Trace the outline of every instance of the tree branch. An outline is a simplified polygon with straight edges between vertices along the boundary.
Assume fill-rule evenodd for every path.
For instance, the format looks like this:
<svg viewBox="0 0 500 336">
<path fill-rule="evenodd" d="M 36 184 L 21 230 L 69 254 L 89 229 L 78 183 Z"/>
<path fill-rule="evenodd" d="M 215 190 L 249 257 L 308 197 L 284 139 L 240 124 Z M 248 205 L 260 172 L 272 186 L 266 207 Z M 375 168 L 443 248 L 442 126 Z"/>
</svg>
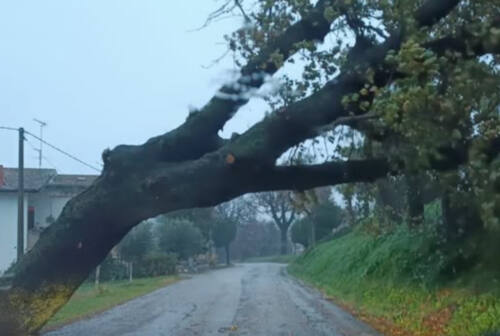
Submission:
<svg viewBox="0 0 500 336">
<path fill-rule="evenodd" d="M 458 52 L 468 58 L 472 56 L 479 56 L 490 53 L 493 54 L 500 54 L 500 18 L 495 18 L 485 30 L 484 28 L 484 33 L 478 36 L 467 31 L 467 27 L 463 27 L 461 31 L 456 35 L 444 37 L 430 42 L 425 45 L 425 47 L 432 50 L 439 55 L 445 55 L 447 51 L 453 51 Z"/>
<path fill-rule="evenodd" d="M 287 60 L 295 51 L 297 43 L 306 40 L 321 41 L 330 30 L 330 22 L 326 20 L 323 14 L 327 3 L 332 2 L 327 0 L 320 0 L 310 12 L 298 22 L 291 26 L 262 49 L 258 55 L 252 59 L 241 69 L 239 78 L 232 84 L 222 86 L 214 97 L 201 109 L 192 113 L 181 126 L 163 135 L 151 139 L 141 147 L 157 159 L 168 161 L 179 161 L 196 159 L 207 153 L 217 149 L 223 144 L 217 133 L 234 115 L 240 107 L 247 103 L 249 98 L 245 96 L 248 90 L 258 88 L 264 83 L 265 75 L 273 75 L 278 69 L 271 59 L 273 53 L 278 52 Z M 127 157 L 137 151 L 131 146 L 123 146 L 116 149 L 114 154 L 116 158 L 122 157 L 121 152 L 125 152 Z"/>
<path fill-rule="evenodd" d="M 276 166 L 260 172 L 255 177 L 255 182 L 251 191 L 280 190 L 296 190 L 301 191 L 327 185 L 334 185 L 353 182 L 371 182 L 388 174 L 390 170 L 388 162 L 383 159 L 375 159 L 371 160 L 357 160 L 338 162 L 331 162 L 322 164 L 314 165 L 282 166 Z"/>
<path fill-rule="evenodd" d="M 459 4 L 461 0 L 441 0 L 437 1 L 427 1 L 416 11 L 415 18 L 419 25 L 419 26 L 423 27 L 430 26 L 436 23 L 443 18 Z"/>
<path fill-rule="evenodd" d="M 402 28 L 392 34 L 384 43 L 371 47 L 365 45 L 357 49 L 357 44 L 353 48 L 357 52 L 350 53 L 346 62 L 347 66 L 337 78 L 329 82 L 321 89 L 312 95 L 283 109 L 276 112 L 250 129 L 237 139 L 229 148 L 237 159 L 247 164 L 252 162 L 266 163 L 270 165 L 284 152 L 289 148 L 317 135 L 317 129 L 327 124 L 334 123 L 340 118 L 348 118 L 348 112 L 342 103 L 342 97 L 359 92 L 367 82 L 366 74 L 370 69 L 375 71 L 375 86 L 382 87 L 387 85 L 392 78 L 393 71 L 388 71 L 384 65 L 386 56 L 390 50 L 398 50 L 405 38 Z M 423 27 L 439 20 L 452 10 L 461 1 L 457 0 L 442 1 L 438 2 L 429 0 L 415 13 L 415 18 L 419 27 Z M 369 103 L 374 96 L 369 95 L 365 98 Z M 354 110 L 358 114 L 365 111 Z"/>
</svg>

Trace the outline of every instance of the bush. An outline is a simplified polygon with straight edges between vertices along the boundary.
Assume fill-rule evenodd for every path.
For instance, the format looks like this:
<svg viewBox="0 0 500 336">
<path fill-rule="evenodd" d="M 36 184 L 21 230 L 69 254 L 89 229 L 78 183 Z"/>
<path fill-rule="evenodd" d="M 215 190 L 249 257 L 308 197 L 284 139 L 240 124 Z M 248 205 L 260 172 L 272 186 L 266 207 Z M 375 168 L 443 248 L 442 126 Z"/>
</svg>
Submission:
<svg viewBox="0 0 500 336">
<path fill-rule="evenodd" d="M 104 261 L 100 265 L 100 275 L 99 279 L 101 282 L 105 281 L 122 280 L 128 278 L 128 271 L 127 266 L 121 261 L 108 255 Z M 95 270 L 88 276 L 88 281 L 94 282 L 95 276 L 96 271 Z"/>
<path fill-rule="evenodd" d="M 164 253 L 175 253 L 180 259 L 184 260 L 201 252 L 203 247 L 204 240 L 201 231 L 196 227 L 190 221 L 178 219 L 169 219 L 158 228 L 159 244 L 160 250 Z"/>
<path fill-rule="evenodd" d="M 314 223 L 315 233 L 315 238 L 317 242 L 332 235 L 332 230 L 338 227 L 342 224 L 343 214 L 342 209 L 334 203 L 323 203 L 313 207 L 311 214 L 294 222 L 291 228 L 291 238 L 293 242 L 301 244 L 306 248 L 310 245 L 312 228 L 311 227 Z"/>
<path fill-rule="evenodd" d="M 154 255 L 145 257 L 144 259 L 134 265 L 135 270 L 134 272 L 137 277 L 152 277 L 164 275 L 168 275 L 175 274 L 176 272 L 177 256 L 174 254 L 167 254 L 163 255 Z"/>
</svg>

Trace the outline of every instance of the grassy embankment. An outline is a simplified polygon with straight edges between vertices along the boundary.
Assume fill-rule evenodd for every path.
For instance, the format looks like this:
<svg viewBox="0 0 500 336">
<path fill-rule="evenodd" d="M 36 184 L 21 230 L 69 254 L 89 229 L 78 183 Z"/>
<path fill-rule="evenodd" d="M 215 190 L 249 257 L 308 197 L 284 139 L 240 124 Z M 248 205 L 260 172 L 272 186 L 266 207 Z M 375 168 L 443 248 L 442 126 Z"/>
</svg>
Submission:
<svg viewBox="0 0 500 336">
<path fill-rule="evenodd" d="M 500 329 L 500 254 L 499 238 L 483 234 L 453 247 L 439 248 L 437 234 L 428 228 L 417 232 L 411 232 L 406 228 L 402 227 L 389 234 L 377 235 L 370 233 L 364 228 L 359 227 L 341 237 L 319 245 L 312 251 L 299 258 L 289 266 L 290 273 L 319 288 L 336 303 L 342 306 L 386 335 L 431 336 L 478 336 Z"/>
<path fill-rule="evenodd" d="M 138 297 L 175 282 L 179 279 L 177 276 L 163 276 L 161 277 L 136 279 L 131 283 L 126 280 L 117 281 L 102 283 L 97 289 L 92 283 L 84 283 L 75 293 L 70 300 L 48 323 L 46 329 L 52 329 L 65 324 L 102 312 L 132 299 Z"/>
</svg>

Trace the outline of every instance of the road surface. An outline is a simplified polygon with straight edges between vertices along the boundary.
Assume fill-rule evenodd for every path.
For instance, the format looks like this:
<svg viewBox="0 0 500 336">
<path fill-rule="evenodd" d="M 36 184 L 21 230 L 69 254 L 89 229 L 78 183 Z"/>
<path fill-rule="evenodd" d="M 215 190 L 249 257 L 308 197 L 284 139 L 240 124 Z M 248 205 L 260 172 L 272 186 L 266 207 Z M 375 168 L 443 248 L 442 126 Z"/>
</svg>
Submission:
<svg viewBox="0 0 500 336">
<path fill-rule="evenodd" d="M 295 280 L 286 275 L 285 265 L 263 263 L 261 264 L 245 264 L 201 274 L 158 290 L 145 296 L 136 299 L 89 319 L 80 321 L 44 335 L 49 336 L 179 336 L 206 335 L 230 336 L 249 335 L 284 335 L 303 336 L 317 335 L 340 336 L 366 336 L 379 335 L 372 329 L 331 303 L 323 299 L 321 293 L 301 285 Z"/>
</svg>

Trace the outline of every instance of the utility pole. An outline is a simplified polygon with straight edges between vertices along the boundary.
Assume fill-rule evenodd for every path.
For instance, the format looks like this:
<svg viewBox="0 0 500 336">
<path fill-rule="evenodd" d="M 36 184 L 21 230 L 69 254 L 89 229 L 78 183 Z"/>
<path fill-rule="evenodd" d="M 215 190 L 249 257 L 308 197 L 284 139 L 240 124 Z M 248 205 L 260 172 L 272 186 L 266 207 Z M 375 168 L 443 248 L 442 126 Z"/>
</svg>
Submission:
<svg viewBox="0 0 500 336">
<path fill-rule="evenodd" d="M 18 263 L 22 257 L 24 253 L 24 138 L 24 128 L 19 128 L 19 140 L 18 175 L 18 222 L 17 257 Z"/>
<path fill-rule="evenodd" d="M 47 127 L 47 123 L 38 119 L 34 118 L 33 120 L 39 124 L 40 128 L 40 146 L 38 150 L 37 150 L 39 154 L 39 168 L 41 168 L 42 164 L 42 158 L 43 140 L 43 129 L 46 125 Z"/>
</svg>

